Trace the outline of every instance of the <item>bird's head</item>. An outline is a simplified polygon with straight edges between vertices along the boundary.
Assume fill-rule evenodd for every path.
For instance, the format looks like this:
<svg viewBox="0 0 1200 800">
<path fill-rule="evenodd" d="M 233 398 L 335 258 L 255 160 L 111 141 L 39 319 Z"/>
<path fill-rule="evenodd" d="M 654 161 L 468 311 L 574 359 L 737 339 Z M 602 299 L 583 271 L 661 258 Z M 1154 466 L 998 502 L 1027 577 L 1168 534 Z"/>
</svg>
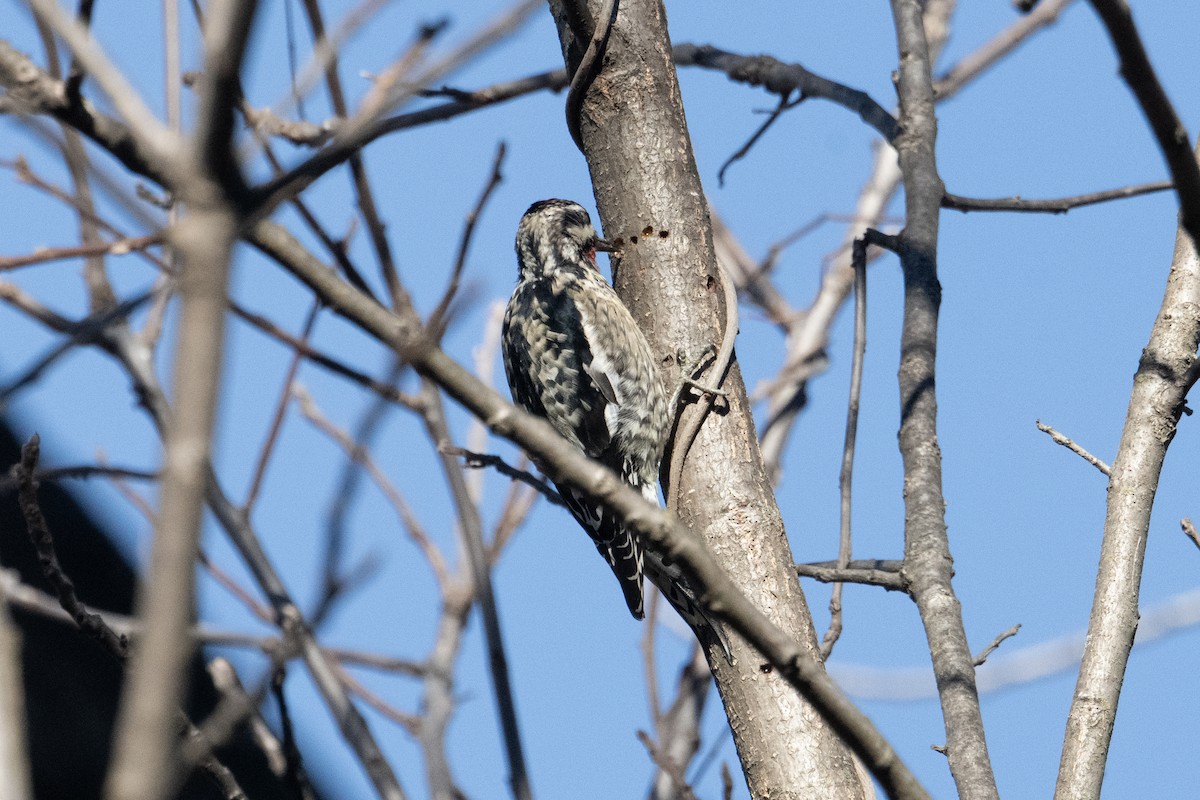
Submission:
<svg viewBox="0 0 1200 800">
<path fill-rule="evenodd" d="M 609 243 L 599 237 L 586 210 L 575 202 L 556 199 L 537 201 L 526 211 L 519 224 L 516 239 L 516 250 L 522 278 L 537 277 L 558 269 L 571 266 L 596 268 L 595 255 L 597 251 L 611 252 L 613 248 Z"/>
</svg>

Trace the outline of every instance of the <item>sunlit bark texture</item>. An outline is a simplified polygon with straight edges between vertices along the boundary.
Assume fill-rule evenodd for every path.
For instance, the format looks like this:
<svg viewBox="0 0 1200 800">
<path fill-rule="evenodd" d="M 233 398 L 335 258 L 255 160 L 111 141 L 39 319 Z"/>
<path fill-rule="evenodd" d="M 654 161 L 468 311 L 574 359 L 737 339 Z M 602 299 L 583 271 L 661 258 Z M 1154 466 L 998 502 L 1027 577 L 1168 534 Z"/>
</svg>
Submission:
<svg viewBox="0 0 1200 800">
<path fill-rule="evenodd" d="M 614 283 L 656 350 L 665 384 L 675 386 L 683 367 L 722 342 L 725 313 L 722 278 L 716 265 L 710 221 L 686 126 L 662 5 L 654 0 L 623 1 L 609 41 L 604 64 L 583 104 L 581 131 L 606 236 L 624 244 Z M 679 498 L 677 513 L 688 528 L 702 533 L 723 567 L 774 622 L 816 654 L 818 646 L 808 609 L 792 568 L 793 558 L 761 457 L 740 370 L 734 359 L 722 387 L 728 394 L 728 410 L 709 414 L 688 452 L 680 486 L 667 486 L 668 493 Z M 761 671 L 757 653 L 736 640 L 734 666 L 711 660 L 753 797 L 862 797 L 863 790 L 846 750 L 811 707 L 773 673 Z M 552 2 L 570 71 L 583 48 L 575 46 L 570 9 Z M 692 404 L 680 424 L 700 409 Z M 599 3 L 592 3 L 591 16 L 599 16 Z"/>
</svg>

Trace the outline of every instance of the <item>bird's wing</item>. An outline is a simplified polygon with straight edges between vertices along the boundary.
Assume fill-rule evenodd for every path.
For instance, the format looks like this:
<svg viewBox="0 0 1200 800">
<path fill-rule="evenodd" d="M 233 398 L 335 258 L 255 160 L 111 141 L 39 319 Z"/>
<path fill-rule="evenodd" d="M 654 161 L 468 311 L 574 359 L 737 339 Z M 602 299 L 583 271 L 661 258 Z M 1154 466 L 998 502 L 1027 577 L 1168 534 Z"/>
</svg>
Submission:
<svg viewBox="0 0 1200 800">
<path fill-rule="evenodd" d="M 547 282 L 535 281 L 519 287 L 510 301 L 502 332 L 503 352 L 507 377 L 515 400 L 527 410 L 548 420 L 558 432 L 591 457 L 624 474 L 624 462 L 611 443 L 619 409 L 616 386 L 620 380 L 610 359 L 588 338 L 585 314 L 567 293 L 555 293 Z M 565 504 L 590 537 L 618 579 L 631 614 L 640 619 L 643 615 L 643 557 L 640 543 L 611 512 L 568 485 L 558 485 Z"/>
</svg>

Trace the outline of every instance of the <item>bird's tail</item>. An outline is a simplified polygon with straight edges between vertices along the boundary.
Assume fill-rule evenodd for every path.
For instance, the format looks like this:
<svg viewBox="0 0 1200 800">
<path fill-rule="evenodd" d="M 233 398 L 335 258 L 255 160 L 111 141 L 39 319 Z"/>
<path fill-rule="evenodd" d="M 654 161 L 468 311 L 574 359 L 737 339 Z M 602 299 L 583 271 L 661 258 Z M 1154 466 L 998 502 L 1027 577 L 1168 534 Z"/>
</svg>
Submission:
<svg viewBox="0 0 1200 800">
<path fill-rule="evenodd" d="M 663 562 L 656 554 L 646 551 L 644 564 L 645 574 L 692 629 L 707 654 L 712 646 L 717 646 L 728 663 L 733 664 L 733 658 L 728 638 L 718 622 L 710 617 L 697 600 L 695 594 L 689 586 L 676 565 Z"/>
</svg>

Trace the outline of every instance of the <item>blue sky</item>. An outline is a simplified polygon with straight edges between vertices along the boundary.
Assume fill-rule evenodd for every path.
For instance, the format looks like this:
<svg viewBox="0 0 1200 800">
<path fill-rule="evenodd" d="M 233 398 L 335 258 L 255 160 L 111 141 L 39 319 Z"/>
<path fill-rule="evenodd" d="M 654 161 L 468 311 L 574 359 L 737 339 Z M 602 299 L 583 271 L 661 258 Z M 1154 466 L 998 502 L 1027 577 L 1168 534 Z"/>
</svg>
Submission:
<svg viewBox="0 0 1200 800">
<path fill-rule="evenodd" d="M 1033 427 L 1041 418 L 1109 461 L 1114 457 L 1134 371 L 1161 298 L 1174 240 L 1176 200 L 1157 194 L 1055 216 L 943 212 L 940 257 L 943 288 L 938 390 L 948 523 L 968 635 L 975 650 L 1016 622 L 1024 627 L 994 658 L 1084 630 L 1088 616 L 1104 515 L 1104 477 Z M 628 616 L 608 570 L 564 511 L 539 505 L 504 554 L 495 576 L 534 791 L 540 797 L 605 798 L 642 792 L 652 771 L 634 732 L 649 725 L 638 644 L 644 628 Z M 949 191 L 972 196 L 1056 197 L 1160 179 L 1166 169 L 1091 8 L 1076 2 L 1060 20 L 939 110 L 938 167 Z M 454 259 L 463 220 L 486 179 L 497 141 L 508 142 L 505 179 L 480 221 L 464 278 L 476 301 L 447 336 L 447 350 L 469 364 L 493 302 L 506 299 L 516 275 L 511 241 L 519 215 L 532 200 L 559 195 L 593 206 L 586 168 L 563 125 L 562 95 L 544 93 L 373 143 L 365 156 L 403 277 L 422 311 L 433 308 Z M 754 129 L 774 98 L 709 71 L 686 69 L 679 75 L 700 172 L 713 204 L 753 256 L 820 213 L 850 213 L 870 167 L 874 133 L 844 109 L 814 99 L 789 112 L 718 185 L 717 169 Z M 892 105 L 896 49 L 886 3 L 668 4 L 672 39 L 795 61 Z M 1190 743 L 1200 709 L 1193 683 L 1200 638 L 1189 628 L 1136 651 L 1130 663 L 1105 784 L 1107 796 L 1182 796 L 1200 779 Z M 366 485 L 350 518 L 349 563 L 372 557 L 379 567 L 369 582 L 342 603 L 321 636 L 328 643 L 420 659 L 431 642 L 435 586 L 380 492 Z M 856 557 L 896 558 L 901 552 L 903 522 L 896 381 L 901 291 L 896 261 L 884 256 L 871 267 L 867 357 L 854 506 Z M 41 432 L 49 463 L 89 462 L 101 451 L 114 463 L 155 467 L 158 441 L 118 369 L 101 353 L 78 350 L 12 404 L 19 426 Z M 797 560 L 833 559 L 837 544 L 837 487 L 851 347 L 850 318 L 844 313 L 832 333 L 829 370 L 815 380 L 789 449 L 778 496 Z M 342 464 L 338 448 L 292 410 L 253 517 L 261 537 L 299 600 L 312 602 L 327 516 Z M 984 696 L 983 710 L 1000 791 L 1010 797 L 1046 796 L 1053 785 L 1074 675 L 1065 673 Z M 232 322 L 215 459 L 228 492 L 241 499 L 285 377 L 286 352 L 239 322 Z M 1196 513 L 1197 436 L 1185 417 L 1167 459 L 1147 549 L 1142 604 L 1147 609 L 1197 586 L 1200 552 L 1179 532 L 1179 518 Z M 864 587 L 846 588 L 846 630 L 829 665 L 835 674 L 866 668 L 906 674 L 929 664 L 916 608 L 902 596 Z M 479 621 L 473 616 L 456 676 L 460 707 L 449 736 L 450 758 L 469 797 L 503 796 L 506 772 L 484 666 Z M 390 4 L 351 42 L 342 60 L 342 77 L 352 100 L 396 56 L 420 23 L 448 14 L 447 49 L 481 25 L 496 9 L 462 1 Z M 373 453 L 451 560 L 458 559 L 447 493 L 418 421 L 396 411 L 385 424 Z M 1133 3 L 1153 63 L 1193 139 L 1200 119 L 1195 4 Z M 954 795 L 944 757 L 928 748 L 945 740 L 937 701 L 862 701 L 936 798 Z M 134 14 L 102 1 L 95 24 L 98 38 L 157 110 L 163 98 L 157 3 Z M 71 243 L 77 229 L 70 212 L 2 172 L 0 254 Z M 298 666 L 288 679 L 308 763 L 349 799 L 372 795 Z M 474 88 L 561 66 L 550 14 L 541 10 L 519 33 L 450 79 L 451 86 Z M 245 246 L 237 251 L 234 294 L 241 303 L 295 332 L 309 309 L 302 289 Z M 253 106 L 271 105 L 287 94 L 284 5 L 264 1 L 245 77 Z M 785 251 L 774 275 L 796 308 L 807 306 L 843 230 L 832 223 Z M 2 275 L 62 313 L 81 316 L 86 307 L 79 265 L 66 261 Z M 1017 18 L 1008 3 L 963 3 L 940 65 L 947 67 Z M 54 336 L 0 305 L 0 385 L 55 344 Z M 772 324 L 744 305 L 738 352 L 750 388 L 777 370 L 784 344 Z M 360 391 L 308 364 L 298 378 L 333 422 L 351 428 L 371 401 Z M 321 316 L 315 342 L 361 368 L 383 374 L 388 354 L 331 314 Z M 149 526 L 118 493 L 98 481 L 84 487 L 136 560 L 149 553 Z M 401 729 L 370 710 L 367 715 L 412 797 L 425 792 L 418 748 Z M 332 232 L 344 232 L 354 213 L 349 180 L 337 171 L 306 194 Z M 64 182 L 62 164 L 37 140 L 6 120 L 0 158 L 24 155 L 44 178 Z M 222 628 L 262 631 L 235 599 L 202 577 L 202 616 Z M 415 711 L 420 687 L 409 678 L 355 673 L 398 707 Z M 150 286 L 155 274 L 134 256 L 108 260 L 112 281 L 124 295 Z M 22 5 L 9 2 L 5 36 L 41 60 L 41 48 Z M 682 638 L 660 635 L 660 683 L 666 695 L 686 652 Z M 718 759 L 737 762 L 714 697 L 702 730 Z M 204 542 L 213 557 L 247 586 L 251 582 L 211 519 Z M 493 524 L 507 485 L 488 475 L 484 524 Z M 819 632 L 827 624 L 827 588 L 805 584 Z M 350 252 L 369 272 L 375 263 L 360 229 Z M 696 782 L 702 796 L 719 796 L 715 765 Z M 197 66 L 195 27 L 188 24 L 183 68 Z M 319 90 L 305 101 L 310 120 L 329 114 Z M 452 408 L 455 437 L 464 440 L 470 420 Z M 105 200 L 104 212 L 134 230 L 118 205 Z M 308 51 L 300 11 L 294 8 L 302 61 Z M 172 346 L 169 330 L 158 355 L 166 375 Z M 331 1 L 327 16 L 337 19 L 354 4 Z M 237 663 L 253 671 L 262 660 L 236 652 Z M 281 145 L 287 162 L 305 154 Z M 277 218 L 299 229 L 286 209 Z"/>
</svg>

